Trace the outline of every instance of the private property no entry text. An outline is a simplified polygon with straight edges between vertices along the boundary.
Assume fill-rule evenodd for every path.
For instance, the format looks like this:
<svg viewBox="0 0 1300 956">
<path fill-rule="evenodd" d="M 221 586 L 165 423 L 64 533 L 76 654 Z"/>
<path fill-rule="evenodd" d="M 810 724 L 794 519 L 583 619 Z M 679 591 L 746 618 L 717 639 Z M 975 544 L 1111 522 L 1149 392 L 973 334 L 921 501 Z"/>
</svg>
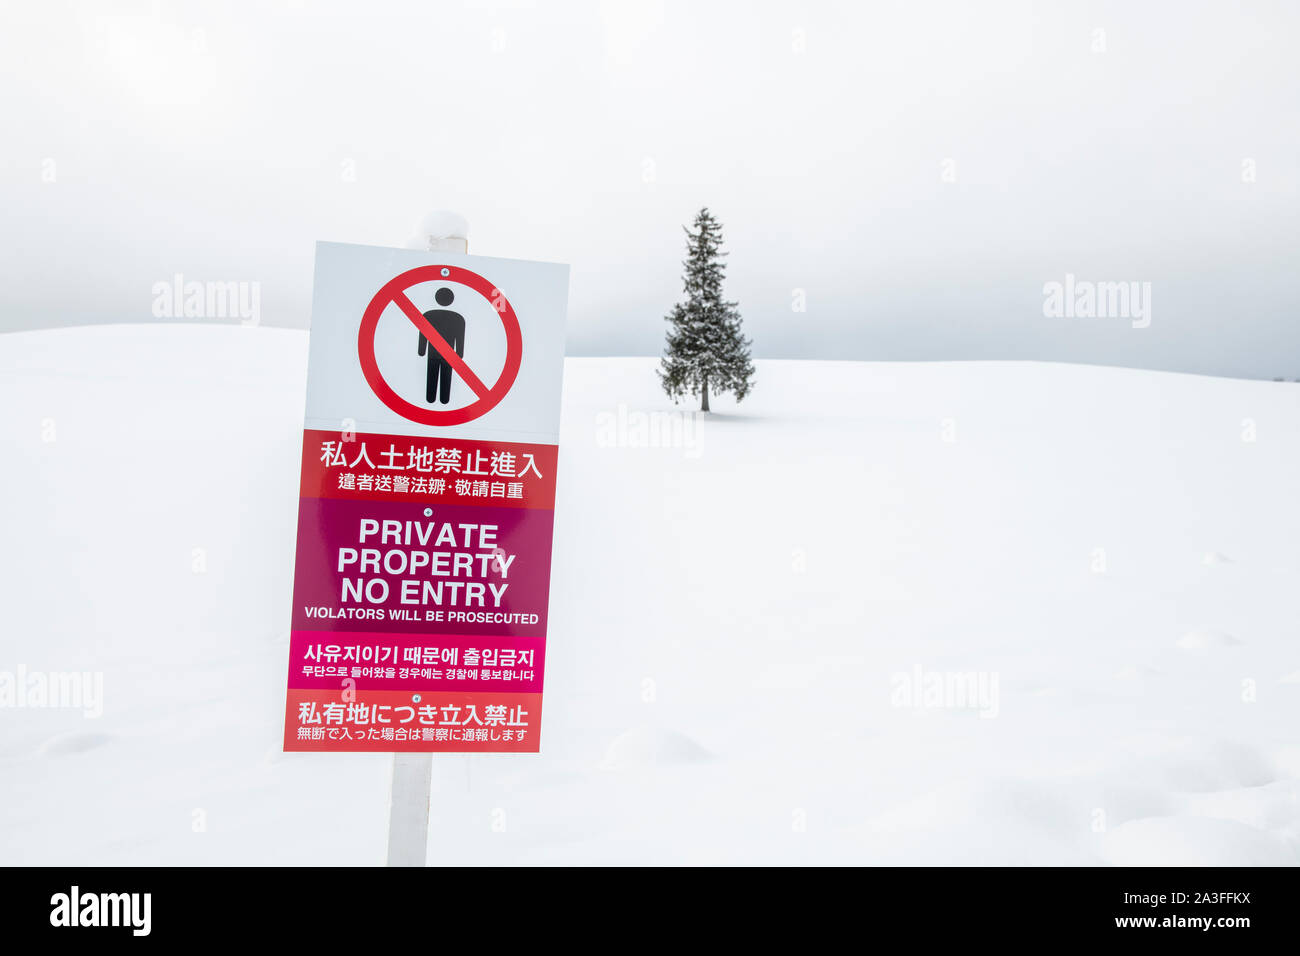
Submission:
<svg viewBox="0 0 1300 956">
<path fill-rule="evenodd" d="M 394 593 L 402 605 L 430 605 L 471 608 L 499 607 L 510 585 L 507 579 L 518 555 L 506 553 L 497 543 L 499 528 L 496 524 L 427 521 L 360 519 L 355 545 L 337 549 L 336 571 L 342 576 L 340 600 L 343 604 L 384 605 Z M 486 580 L 465 580 L 478 577 Z"/>
</svg>

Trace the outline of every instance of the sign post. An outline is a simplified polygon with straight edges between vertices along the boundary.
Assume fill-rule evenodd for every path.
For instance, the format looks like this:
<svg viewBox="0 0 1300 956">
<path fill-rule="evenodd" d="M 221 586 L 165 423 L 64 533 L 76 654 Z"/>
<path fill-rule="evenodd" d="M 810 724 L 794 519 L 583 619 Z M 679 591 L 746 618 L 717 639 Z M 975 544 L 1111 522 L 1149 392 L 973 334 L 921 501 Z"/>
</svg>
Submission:
<svg viewBox="0 0 1300 956">
<path fill-rule="evenodd" d="M 539 746 L 568 269 L 562 265 L 468 256 L 464 238 L 431 237 L 427 251 L 322 243 L 317 247 L 284 737 L 285 751 L 393 752 L 388 865 L 419 866 L 426 862 L 432 753 L 537 753 Z"/>
<path fill-rule="evenodd" d="M 422 867 L 426 865 L 429 815 L 431 794 L 432 754 L 426 753 L 406 754 L 394 753 L 392 767 L 387 848 L 387 865 L 391 867 Z"/>
<path fill-rule="evenodd" d="M 427 865 L 428 828 L 431 799 L 432 753 L 394 754 L 391 773 L 388 835 L 386 864 L 390 867 L 423 867 Z M 417 239 L 408 248 L 458 252 L 465 255 L 468 251 L 467 228 L 456 229 L 454 222 L 451 229 L 443 228 L 438 232 L 458 232 L 466 235 L 426 235 L 423 240 Z M 430 218 L 438 218 L 435 214 L 422 224 L 422 229 L 430 225 Z"/>
</svg>

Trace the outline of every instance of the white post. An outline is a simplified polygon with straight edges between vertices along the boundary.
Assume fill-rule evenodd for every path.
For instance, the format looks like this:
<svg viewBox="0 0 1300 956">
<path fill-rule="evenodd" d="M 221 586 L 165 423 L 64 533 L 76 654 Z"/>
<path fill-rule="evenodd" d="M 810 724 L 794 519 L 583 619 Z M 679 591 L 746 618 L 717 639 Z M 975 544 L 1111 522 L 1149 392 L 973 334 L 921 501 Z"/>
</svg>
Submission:
<svg viewBox="0 0 1300 956">
<path fill-rule="evenodd" d="M 432 753 L 394 753 L 392 766 L 387 853 L 387 865 L 391 867 L 423 867 L 427 865 L 427 851 L 432 769 Z M 435 251 L 439 250 L 467 253 L 468 225 L 464 217 L 444 210 L 437 210 L 425 216 L 417 228 L 417 235 L 406 243 L 407 248 Z"/>
<path fill-rule="evenodd" d="M 391 867 L 422 867 L 426 865 L 432 766 L 432 755 L 428 753 L 401 754 L 396 752 L 393 757 L 387 854 L 387 865 Z"/>
</svg>

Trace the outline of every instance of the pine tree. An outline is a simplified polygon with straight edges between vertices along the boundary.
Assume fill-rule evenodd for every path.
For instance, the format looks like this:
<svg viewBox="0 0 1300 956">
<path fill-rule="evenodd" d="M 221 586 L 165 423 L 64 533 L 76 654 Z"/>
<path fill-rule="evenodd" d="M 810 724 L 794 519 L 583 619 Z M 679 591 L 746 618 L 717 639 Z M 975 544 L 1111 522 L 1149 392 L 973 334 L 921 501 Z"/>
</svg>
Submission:
<svg viewBox="0 0 1300 956">
<path fill-rule="evenodd" d="M 687 228 L 687 258 L 683 261 L 686 301 L 675 306 L 665 318 L 670 326 L 659 376 L 668 395 L 676 401 L 686 395 L 702 395 L 701 411 L 709 411 L 710 389 L 716 395 L 730 390 L 739 402 L 751 391 L 754 372 L 749 349 L 751 342 L 743 337 L 737 303 L 723 300 L 722 285 L 725 269 L 720 222 L 704 207 L 695 220 L 695 232 Z"/>
</svg>

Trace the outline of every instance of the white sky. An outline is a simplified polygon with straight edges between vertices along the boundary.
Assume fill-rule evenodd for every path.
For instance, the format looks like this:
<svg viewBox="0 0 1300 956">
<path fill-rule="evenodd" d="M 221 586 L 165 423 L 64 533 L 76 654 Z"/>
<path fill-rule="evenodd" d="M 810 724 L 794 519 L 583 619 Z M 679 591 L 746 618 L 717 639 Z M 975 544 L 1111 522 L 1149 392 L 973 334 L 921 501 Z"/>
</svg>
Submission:
<svg viewBox="0 0 1300 956">
<path fill-rule="evenodd" d="M 1296 254 L 1300 140 L 1300 7 L 1281 3 L 489 3 L 4 3 L 0 45 L 0 205 L 0 328 L 26 328 L 96 321 L 151 321 L 152 284 L 171 278 L 259 281 L 264 324 L 306 325 L 315 239 L 402 245 L 426 210 L 449 206 L 469 217 L 472 253 L 571 262 L 570 354 L 655 354 L 662 347 L 663 315 L 680 295 L 681 226 L 705 203 L 723 220 L 731 255 L 728 294 L 739 301 L 758 356 L 886 359 L 1039 358 L 1300 379 Z M 1046 319 L 1042 286 L 1070 272 L 1082 279 L 1152 282 L 1152 326 L 1134 330 L 1125 319 Z M 807 312 L 792 311 L 794 289 L 806 291 Z M 1244 159 L 1255 161 L 1256 182 L 1242 182 Z M 940 176 L 951 158 L 956 182 Z"/>
</svg>

